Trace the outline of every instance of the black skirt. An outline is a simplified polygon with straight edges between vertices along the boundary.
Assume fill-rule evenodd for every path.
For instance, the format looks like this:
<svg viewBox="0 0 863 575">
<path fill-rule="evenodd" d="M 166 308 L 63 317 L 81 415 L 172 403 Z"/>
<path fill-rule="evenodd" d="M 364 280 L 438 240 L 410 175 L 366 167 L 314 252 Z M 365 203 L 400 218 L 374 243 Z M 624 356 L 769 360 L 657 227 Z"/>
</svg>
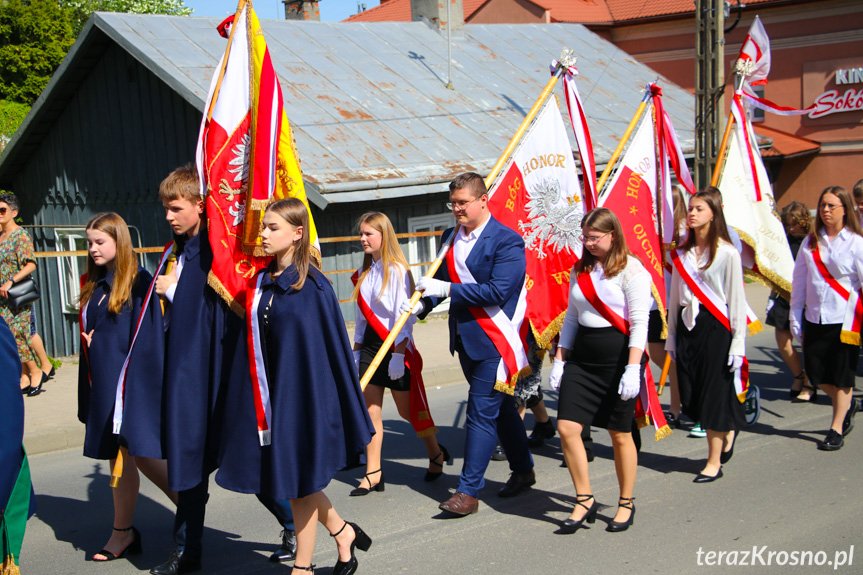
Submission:
<svg viewBox="0 0 863 575">
<path fill-rule="evenodd" d="M 786 330 L 790 330 L 790 303 L 775 292 L 772 292 L 769 298 L 773 303 L 766 315 L 765 323 L 777 329 Z"/>
<path fill-rule="evenodd" d="M 394 391 L 410 391 L 410 370 L 406 368 L 403 377 L 397 380 L 389 379 L 388 370 L 389 363 L 392 357 L 392 347 L 386 355 L 377 369 L 369 382 L 370 385 L 375 385 L 389 388 Z M 360 359 L 359 370 L 360 379 L 362 378 L 369 366 L 380 349 L 383 342 L 373 328 L 369 325 L 367 325 L 364 336 Z"/>
<path fill-rule="evenodd" d="M 740 430 L 746 423 L 744 409 L 735 392 L 733 375 L 727 364 L 732 335 L 704 306 L 700 305 L 695 327 L 690 332 L 683 323 L 682 317 L 678 317 L 678 330 L 676 337 L 678 386 L 683 413 L 700 424 L 703 429 L 720 432 Z"/>
<path fill-rule="evenodd" d="M 614 327 L 592 328 L 579 325 L 573 347 L 569 351 L 560 388 L 558 406 L 558 418 L 621 432 L 631 432 L 637 397 L 626 401 L 622 400 L 618 392 L 619 384 L 629 357 L 629 338 Z"/>
<path fill-rule="evenodd" d="M 815 324 L 804 319 L 804 368 L 810 380 L 817 385 L 827 384 L 842 388 L 850 388 L 854 386 L 857 366 L 861 347 L 840 342 L 842 324 Z"/>
</svg>

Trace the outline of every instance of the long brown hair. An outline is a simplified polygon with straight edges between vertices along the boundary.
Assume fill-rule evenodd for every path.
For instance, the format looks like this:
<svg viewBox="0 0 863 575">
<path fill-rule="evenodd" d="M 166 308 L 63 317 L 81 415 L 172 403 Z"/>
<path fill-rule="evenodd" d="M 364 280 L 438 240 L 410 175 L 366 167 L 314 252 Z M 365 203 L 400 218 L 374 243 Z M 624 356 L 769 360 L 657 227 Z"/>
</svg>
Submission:
<svg viewBox="0 0 863 575">
<path fill-rule="evenodd" d="M 390 264 L 395 263 L 400 264 L 407 273 L 409 268 L 407 261 L 398 242 L 396 235 L 390 220 L 385 214 L 378 212 L 367 212 L 360 217 L 356 225 L 358 231 L 363 223 L 378 231 L 382 237 L 380 252 L 380 256 L 383 272 L 382 284 L 380 293 L 376 295 L 374 299 L 379 299 L 385 293 L 390 277 Z M 365 254 L 360 275 L 352 293 L 352 300 L 358 300 L 361 286 L 366 277 L 373 262 L 372 254 Z M 408 273 L 410 285 L 410 292 L 414 291 L 414 283 L 412 275 Z"/>
<path fill-rule="evenodd" d="M 707 241 L 709 248 L 709 255 L 708 262 L 700 269 L 708 269 L 713 262 L 718 248 L 720 238 L 729 244 L 732 244 L 725 219 L 722 207 L 722 199 L 720 191 L 716 188 L 712 186 L 707 186 L 692 196 L 689 202 L 691 206 L 692 200 L 699 199 L 705 202 L 713 213 L 713 220 L 708 226 Z M 691 228 L 687 238 L 681 247 L 682 251 L 688 251 L 694 248 L 696 244 L 696 234 Z"/>
<path fill-rule="evenodd" d="M 302 237 L 294 243 L 292 255 L 292 262 L 295 266 L 299 276 L 296 282 L 290 287 L 298 291 L 302 289 L 307 277 L 310 263 L 317 268 L 317 262 L 311 256 L 311 246 L 309 236 L 309 219 L 308 208 L 298 198 L 287 198 L 275 201 L 267 207 L 265 213 L 272 212 L 280 217 L 293 226 L 302 227 Z"/>
<path fill-rule="evenodd" d="M 680 185 L 674 186 L 673 199 L 673 230 L 672 243 L 678 247 L 680 244 L 680 230 L 681 224 L 686 222 L 687 212 L 687 204 L 683 192 L 684 188 Z"/>
<path fill-rule="evenodd" d="M 851 231 L 859 235 L 863 236 L 863 230 L 857 217 L 850 194 L 843 188 L 839 186 L 831 186 L 824 189 L 820 195 L 817 205 L 815 221 L 815 233 L 819 234 L 824 227 L 825 227 L 821 217 L 821 202 L 824 196 L 829 193 L 835 195 L 840 201 L 844 210 L 843 225 Z"/>
<path fill-rule="evenodd" d="M 612 211 L 606 208 L 596 208 L 584 216 L 581 223 L 581 229 L 590 228 L 599 232 L 612 234 L 612 245 L 606 256 L 603 266 L 604 276 L 609 279 L 614 277 L 625 269 L 628 257 L 631 253 L 628 247 L 618 219 Z M 585 246 L 582 258 L 577 262 L 575 268 L 576 276 L 592 272 L 598 260 L 595 256 L 588 251 Z"/>
<path fill-rule="evenodd" d="M 118 214 L 111 212 L 97 214 L 86 225 L 86 230 L 98 230 L 108 235 L 116 243 L 116 255 L 114 261 L 114 275 L 110 290 L 108 301 L 108 312 L 118 314 L 130 303 L 132 288 L 138 276 L 138 264 L 132 248 L 132 244 L 128 227 L 126 223 Z M 92 257 L 88 253 L 87 276 L 87 281 L 82 288 L 78 301 L 80 307 L 84 306 L 91 298 L 97 282 L 107 274 L 107 266 L 100 266 L 95 263 Z"/>
</svg>

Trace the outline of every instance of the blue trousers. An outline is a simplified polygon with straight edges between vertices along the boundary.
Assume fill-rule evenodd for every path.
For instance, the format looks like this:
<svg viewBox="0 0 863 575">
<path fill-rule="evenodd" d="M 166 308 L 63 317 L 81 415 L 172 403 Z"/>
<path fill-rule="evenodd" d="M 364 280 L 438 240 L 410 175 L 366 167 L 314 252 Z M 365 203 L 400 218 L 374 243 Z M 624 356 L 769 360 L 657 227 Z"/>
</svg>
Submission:
<svg viewBox="0 0 863 575">
<path fill-rule="evenodd" d="M 174 526 L 174 536 L 177 548 L 192 557 L 202 557 L 202 541 L 206 503 L 209 498 L 208 489 L 208 481 L 204 481 L 192 489 L 178 492 L 178 503 Z M 288 500 L 276 500 L 269 496 L 258 494 L 257 498 L 276 518 L 283 528 L 291 531 L 295 530 L 292 512 Z"/>
<path fill-rule="evenodd" d="M 511 397 L 494 389 L 500 357 L 477 361 L 470 359 L 461 346 L 457 345 L 458 357 L 469 386 L 469 391 L 466 415 L 466 436 L 463 467 L 457 491 L 475 497 L 484 486 L 484 475 L 498 439 L 506 454 L 511 472 L 527 473 L 533 468 L 533 462 L 523 421 L 518 413 L 515 402 Z"/>
</svg>

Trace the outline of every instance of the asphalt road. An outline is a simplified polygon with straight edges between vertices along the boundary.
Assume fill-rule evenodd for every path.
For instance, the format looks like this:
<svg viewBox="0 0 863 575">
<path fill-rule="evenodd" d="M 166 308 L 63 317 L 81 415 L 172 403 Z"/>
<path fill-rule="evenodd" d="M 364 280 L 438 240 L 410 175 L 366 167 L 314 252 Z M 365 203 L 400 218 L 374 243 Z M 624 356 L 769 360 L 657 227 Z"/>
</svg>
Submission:
<svg viewBox="0 0 863 575">
<path fill-rule="evenodd" d="M 634 526 L 622 534 L 607 533 L 604 529 L 615 513 L 617 486 L 608 435 L 596 429 L 597 459 L 590 467 L 594 494 L 603 506 L 596 524 L 573 535 L 554 535 L 558 523 L 568 516 L 574 504 L 574 489 L 562 462 L 558 437 L 534 451 L 538 482 L 534 489 L 509 500 L 495 495 L 508 476 L 507 463 L 491 462 L 478 514 L 460 519 L 440 519 L 437 506 L 455 487 L 461 462 L 466 385 L 459 384 L 429 389 L 428 395 L 442 441 L 457 459 L 437 483 L 424 484 L 425 451 L 406 422 L 399 421 L 392 401 L 385 403 L 385 491 L 357 499 L 346 496 L 362 475 L 360 470 L 341 472 L 325 491 L 345 518 L 359 523 L 375 541 L 368 554 L 359 552 L 360 573 L 462 574 L 467 573 L 523 574 L 528 573 L 730 573 L 736 571 L 763 573 L 863 573 L 863 428 L 850 436 L 842 450 L 830 454 L 816 449 L 828 426 L 831 411 L 824 396 L 819 404 L 791 404 L 786 397 L 790 378 L 775 351 L 770 328 L 747 343 L 755 382 L 761 389 L 764 409 L 759 421 L 740 435 L 733 460 L 724 467 L 725 477 L 712 484 L 697 485 L 691 482 L 706 457 L 706 440 L 687 437 L 684 429 L 659 442 L 652 442 L 652 428 L 643 429 L 644 442 L 636 485 L 637 513 Z M 31 456 L 31 467 L 40 511 L 29 524 L 22 554 L 22 574 L 122 574 L 146 570 L 164 560 L 171 551 L 170 529 L 173 514 L 168 500 L 144 479 L 135 522 L 143 535 L 143 555 L 98 566 L 85 559 L 104 544 L 111 529 L 112 511 L 107 464 L 82 458 L 78 449 Z M 212 481 L 205 539 L 204 574 L 289 573 L 289 566 L 267 563 L 266 558 L 278 541 L 279 527 L 253 496 L 225 492 Z M 320 527 L 315 559 L 319 574 L 329 574 L 336 560 L 335 545 Z M 718 557 L 709 552 L 723 553 L 722 566 L 710 566 Z M 556 394 L 547 395 L 549 408 L 556 407 Z M 811 560 L 812 565 L 796 566 L 792 563 Z"/>
</svg>

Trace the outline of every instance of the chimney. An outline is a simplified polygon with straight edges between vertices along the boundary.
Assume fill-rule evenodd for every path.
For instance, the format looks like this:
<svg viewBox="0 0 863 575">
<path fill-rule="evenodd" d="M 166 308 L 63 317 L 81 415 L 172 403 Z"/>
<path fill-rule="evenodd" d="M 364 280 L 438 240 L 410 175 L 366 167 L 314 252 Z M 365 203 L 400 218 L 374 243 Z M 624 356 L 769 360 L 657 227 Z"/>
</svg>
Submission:
<svg viewBox="0 0 863 575">
<path fill-rule="evenodd" d="M 315 0 L 281 0 L 285 6 L 285 20 L 320 21 L 319 1 Z"/>
<path fill-rule="evenodd" d="M 413 21 L 425 21 L 430 24 L 433 28 L 441 32 L 445 32 L 447 23 L 447 1 L 450 5 L 450 16 L 452 20 L 451 24 L 453 32 L 461 32 L 464 28 L 464 17 L 463 0 L 411 0 L 411 13 Z"/>
</svg>

